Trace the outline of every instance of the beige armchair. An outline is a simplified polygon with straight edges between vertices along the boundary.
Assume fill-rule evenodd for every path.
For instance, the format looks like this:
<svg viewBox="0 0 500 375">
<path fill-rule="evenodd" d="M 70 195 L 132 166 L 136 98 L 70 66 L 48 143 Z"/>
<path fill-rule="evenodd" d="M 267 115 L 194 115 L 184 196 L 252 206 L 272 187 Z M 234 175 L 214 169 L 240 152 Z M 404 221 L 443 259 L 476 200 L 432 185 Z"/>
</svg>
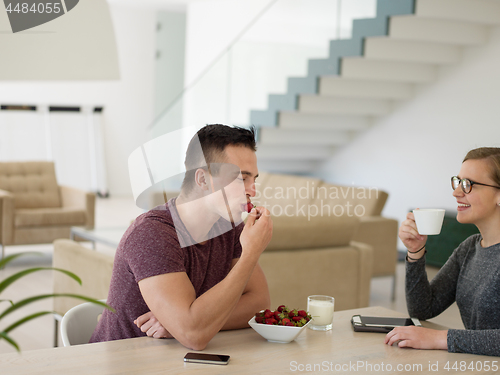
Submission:
<svg viewBox="0 0 500 375">
<path fill-rule="evenodd" d="M 70 226 L 84 226 L 88 228 L 94 228 L 95 200 L 95 194 L 64 186 L 58 186 L 53 162 L 2 162 L 0 166 L 0 246 L 3 259 L 5 246 L 27 244 L 50 243 L 58 238 L 70 238 Z"/>
</svg>

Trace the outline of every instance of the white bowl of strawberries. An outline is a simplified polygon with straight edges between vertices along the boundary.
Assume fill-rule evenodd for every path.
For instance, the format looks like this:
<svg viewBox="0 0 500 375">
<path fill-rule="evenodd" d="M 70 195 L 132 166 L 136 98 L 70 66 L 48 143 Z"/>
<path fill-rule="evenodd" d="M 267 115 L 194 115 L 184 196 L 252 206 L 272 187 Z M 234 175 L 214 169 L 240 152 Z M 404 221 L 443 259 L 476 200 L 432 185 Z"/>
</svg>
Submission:
<svg viewBox="0 0 500 375">
<path fill-rule="evenodd" d="M 303 330 L 311 321 L 311 316 L 304 310 L 289 309 L 285 305 L 281 305 L 274 311 L 267 309 L 256 314 L 248 323 L 255 331 L 270 342 L 284 343 L 288 343 L 296 339 Z"/>
</svg>

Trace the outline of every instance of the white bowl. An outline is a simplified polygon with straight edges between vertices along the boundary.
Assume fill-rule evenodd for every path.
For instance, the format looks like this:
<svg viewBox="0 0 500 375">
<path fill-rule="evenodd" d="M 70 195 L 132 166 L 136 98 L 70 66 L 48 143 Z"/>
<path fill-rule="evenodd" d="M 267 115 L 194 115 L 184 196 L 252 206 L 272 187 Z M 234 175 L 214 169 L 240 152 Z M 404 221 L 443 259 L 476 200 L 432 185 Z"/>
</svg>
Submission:
<svg viewBox="0 0 500 375">
<path fill-rule="evenodd" d="M 312 320 L 311 320 L 301 327 L 284 326 L 264 324 L 262 323 L 257 323 L 254 316 L 248 323 L 254 330 L 267 340 L 271 342 L 282 343 L 288 343 L 296 339 L 303 330 Z"/>
</svg>

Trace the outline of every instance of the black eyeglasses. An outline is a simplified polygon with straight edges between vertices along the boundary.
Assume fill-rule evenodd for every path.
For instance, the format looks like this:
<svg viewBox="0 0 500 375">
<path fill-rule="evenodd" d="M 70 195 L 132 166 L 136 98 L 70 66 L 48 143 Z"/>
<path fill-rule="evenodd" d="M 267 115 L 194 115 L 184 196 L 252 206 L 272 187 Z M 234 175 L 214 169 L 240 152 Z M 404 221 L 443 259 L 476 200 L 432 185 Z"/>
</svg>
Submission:
<svg viewBox="0 0 500 375">
<path fill-rule="evenodd" d="M 465 178 L 461 179 L 457 176 L 453 176 L 452 178 L 451 176 L 451 185 L 453 190 L 456 190 L 460 185 L 462 189 L 462 190 L 465 194 L 469 194 L 471 192 L 473 185 L 479 185 L 497 188 L 498 189 L 500 189 L 500 187 L 471 181 L 470 179 Z"/>
</svg>

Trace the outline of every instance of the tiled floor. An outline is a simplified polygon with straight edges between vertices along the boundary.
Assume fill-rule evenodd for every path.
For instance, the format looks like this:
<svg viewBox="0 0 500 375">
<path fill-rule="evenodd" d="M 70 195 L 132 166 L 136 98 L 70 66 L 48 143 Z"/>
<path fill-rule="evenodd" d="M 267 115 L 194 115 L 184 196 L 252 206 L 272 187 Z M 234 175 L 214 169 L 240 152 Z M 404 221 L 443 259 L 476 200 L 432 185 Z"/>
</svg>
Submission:
<svg viewBox="0 0 500 375">
<path fill-rule="evenodd" d="M 47 315 L 27 323 L 12 331 L 11 335 L 24 351 L 52 347 L 53 343 L 54 323 L 52 316 Z M 127 226 L 142 211 L 133 205 L 132 199 L 114 199 L 98 199 L 96 207 L 96 226 Z M 404 294 L 404 263 L 399 263 L 397 267 L 397 276 L 396 299 L 393 303 L 390 298 L 392 278 L 387 277 L 372 279 L 370 306 L 381 306 L 401 312 L 402 316 L 407 315 Z M 17 281 L 6 289 L 1 295 L 0 299 L 10 299 L 14 301 L 36 294 L 51 293 L 52 289 L 52 271 L 43 270 L 30 275 Z M 30 267 L 50 267 L 52 260 L 52 245 L 37 245 L 35 246 L 23 246 L 7 247 L 6 254 L 25 251 L 37 251 L 41 254 L 26 256 L 18 259 L 4 269 L 0 271 L 0 281 L 18 271 Z M 52 307 L 52 299 L 46 299 L 25 307 L 16 312 L 0 321 L 0 327 L 6 327 L 8 323 L 37 311 L 50 311 Z M 454 305 L 445 312 L 431 321 L 453 328 L 463 328 L 457 307 Z M 0 340 L 0 353 L 15 352 L 4 340 Z M 437 270 L 429 267 L 428 271 L 429 277 L 433 277 Z M 8 306 L 8 302 L 0 302 L 0 312 Z M 69 278 L 68 282 L 72 282 Z"/>
</svg>

